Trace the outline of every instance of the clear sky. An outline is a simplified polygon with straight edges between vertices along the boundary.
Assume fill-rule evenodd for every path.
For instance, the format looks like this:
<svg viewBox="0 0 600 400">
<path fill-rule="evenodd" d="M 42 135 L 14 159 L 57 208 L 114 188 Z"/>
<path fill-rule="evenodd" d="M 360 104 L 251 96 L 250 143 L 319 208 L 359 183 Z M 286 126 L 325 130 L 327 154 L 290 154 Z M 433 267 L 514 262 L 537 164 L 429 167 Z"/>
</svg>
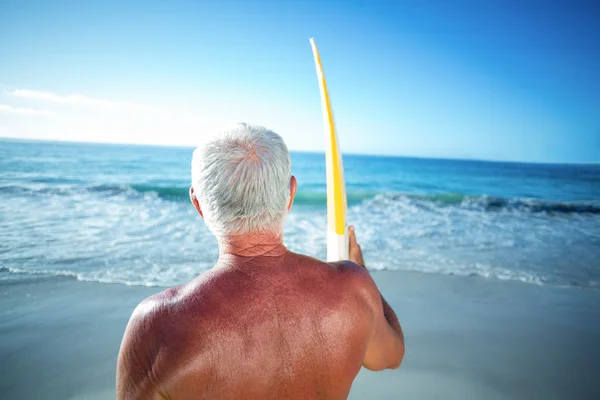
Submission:
<svg viewBox="0 0 600 400">
<path fill-rule="evenodd" d="M 207 1 L 50 1 L 0 0 L 0 136 L 88 141 L 192 145 L 200 141 L 202 136 L 228 122 L 244 121 L 264 125 L 282 134 L 291 150 L 322 151 L 324 145 L 318 88 L 309 40 L 312 35 L 317 41 L 328 80 L 342 151 L 355 153 L 546 162 L 600 162 L 600 1 L 513 1 L 509 0 L 439 1 Z"/>
</svg>

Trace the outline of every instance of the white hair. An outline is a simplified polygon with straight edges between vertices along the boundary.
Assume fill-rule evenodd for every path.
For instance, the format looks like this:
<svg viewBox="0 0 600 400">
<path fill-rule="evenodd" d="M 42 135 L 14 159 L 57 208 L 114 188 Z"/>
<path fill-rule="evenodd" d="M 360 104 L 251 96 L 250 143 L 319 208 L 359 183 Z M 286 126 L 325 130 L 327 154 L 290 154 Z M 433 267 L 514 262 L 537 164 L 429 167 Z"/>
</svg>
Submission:
<svg viewBox="0 0 600 400">
<path fill-rule="evenodd" d="M 277 134 L 263 127 L 244 123 L 240 123 L 229 129 L 221 132 L 201 145 L 194 151 L 192 161 L 192 185 L 194 193 L 200 204 L 205 222 L 210 230 L 217 236 L 232 234 L 263 233 L 281 233 L 290 198 L 291 163 L 289 152 L 282 138 Z"/>
</svg>

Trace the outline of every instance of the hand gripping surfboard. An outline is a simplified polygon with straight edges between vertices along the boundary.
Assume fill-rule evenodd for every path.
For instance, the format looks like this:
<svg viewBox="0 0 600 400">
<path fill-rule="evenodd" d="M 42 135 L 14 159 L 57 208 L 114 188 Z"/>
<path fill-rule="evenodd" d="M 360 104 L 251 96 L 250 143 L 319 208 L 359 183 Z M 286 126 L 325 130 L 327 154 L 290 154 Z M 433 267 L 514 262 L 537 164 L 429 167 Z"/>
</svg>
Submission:
<svg viewBox="0 0 600 400">
<path fill-rule="evenodd" d="M 315 41 L 312 37 L 310 41 L 312 48 L 320 90 L 326 148 L 327 203 L 328 222 L 327 227 L 327 261 L 338 261 L 348 259 L 348 236 L 346 216 L 347 210 L 347 203 L 342 158 L 337 138 L 329 95 L 321 61 Z"/>
</svg>

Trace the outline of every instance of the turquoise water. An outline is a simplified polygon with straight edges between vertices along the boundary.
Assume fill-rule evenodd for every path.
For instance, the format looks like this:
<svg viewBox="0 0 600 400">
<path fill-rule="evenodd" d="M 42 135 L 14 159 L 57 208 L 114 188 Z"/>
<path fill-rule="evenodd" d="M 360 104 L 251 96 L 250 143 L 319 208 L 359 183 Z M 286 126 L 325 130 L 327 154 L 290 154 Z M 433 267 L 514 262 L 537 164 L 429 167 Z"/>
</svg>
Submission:
<svg viewBox="0 0 600 400">
<path fill-rule="evenodd" d="M 346 155 L 344 159 L 349 205 L 349 221 L 356 226 L 369 268 L 484 277 L 489 279 L 516 280 L 539 285 L 561 285 L 600 289 L 600 165 L 549 165 Z M 8 283 L 59 275 L 98 282 L 166 286 L 182 283 L 212 266 L 217 257 L 216 242 L 190 204 L 188 197 L 191 148 L 177 148 L 0 140 L 0 280 Z M 293 250 L 321 258 L 325 257 L 325 183 L 324 154 L 292 153 L 292 169 L 300 184 L 295 204 L 286 224 L 286 245 Z"/>
</svg>

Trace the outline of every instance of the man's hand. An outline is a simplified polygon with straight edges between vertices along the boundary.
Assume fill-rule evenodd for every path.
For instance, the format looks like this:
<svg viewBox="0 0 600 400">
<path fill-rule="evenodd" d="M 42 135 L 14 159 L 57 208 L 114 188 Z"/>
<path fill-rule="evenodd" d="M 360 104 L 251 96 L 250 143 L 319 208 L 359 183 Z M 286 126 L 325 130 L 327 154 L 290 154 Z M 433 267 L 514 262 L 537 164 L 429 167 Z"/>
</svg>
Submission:
<svg viewBox="0 0 600 400">
<path fill-rule="evenodd" d="M 354 226 L 352 225 L 348 227 L 349 239 L 349 260 L 357 264 L 366 269 L 360 245 L 357 243 Z"/>
</svg>

